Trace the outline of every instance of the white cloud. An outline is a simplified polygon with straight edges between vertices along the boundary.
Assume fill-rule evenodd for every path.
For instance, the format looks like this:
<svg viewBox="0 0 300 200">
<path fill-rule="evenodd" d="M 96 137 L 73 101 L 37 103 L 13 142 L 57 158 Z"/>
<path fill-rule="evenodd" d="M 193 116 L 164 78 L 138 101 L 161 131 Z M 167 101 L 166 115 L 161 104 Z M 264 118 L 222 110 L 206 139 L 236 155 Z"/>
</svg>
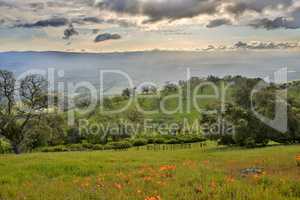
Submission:
<svg viewBox="0 0 300 200">
<path fill-rule="evenodd" d="M 16 29 L 10 31 L 14 33 L 14 42 L 18 32 L 21 40 L 9 44 L 18 48 L 23 42 L 25 47 L 24 35 L 19 32 L 35 32 L 42 31 L 49 34 L 41 40 L 36 40 L 45 42 L 48 39 L 49 48 L 57 47 L 59 42 L 64 46 L 66 41 L 63 40 L 64 33 L 70 24 L 73 24 L 74 28 L 79 34 L 72 38 L 72 47 L 83 48 L 79 45 L 84 45 L 97 49 L 101 44 L 101 48 L 109 48 L 114 45 L 114 49 L 120 48 L 124 49 L 139 45 L 143 48 L 160 48 L 159 43 L 171 48 L 192 48 L 212 43 L 212 37 L 210 41 L 205 41 L 209 37 L 206 31 L 211 31 L 204 27 L 215 28 L 222 25 L 227 26 L 219 29 L 226 29 L 227 33 L 233 25 L 235 31 L 240 29 L 240 26 L 253 27 L 272 30 L 275 29 L 292 29 L 300 28 L 300 0 L 25 0 L 0 0 L 0 29 Z M 96 45 L 94 42 L 95 37 L 94 30 L 100 30 L 97 34 L 110 33 L 118 34 L 125 37 L 117 41 L 109 41 Z M 291 34 L 292 37 L 286 36 L 280 36 L 282 40 L 299 39 Z M 1 41 L 10 40 L 12 36 L 1 34 Z M 213 48 L 224 50 L 225 46 Z M 233 38 L 227 38 L 227 42 L 232 42 Z M 135 39 L 140 40 L 139 44 L 135 44 Z M 243 37 L 236 40 L 248 40 Z M 253 36 L 251 39 L 261 40 Z M 138 35 L 139 38 L 129 39 Z M 144 36 L 151 33 L 150 37 Z M 270 39 L 276 39 L 276 35 Z M 27 26 L 27 30 L 23 29 Z"/>
<path fill-rule="evenodd" d="M 267 42 L 261 41 L 256 41 L 244 42 L 240 41 L 232 45 L 226 46 L 222 45 L 220 46 L 208 45 L 208 47 L 200 50 L 207 51 L 215 51 L 234 50 L 279 50 L 277 49 L 286 50 L 300 50 L 300 42 L 275 42 L 271 41 Z"/>
</svg>

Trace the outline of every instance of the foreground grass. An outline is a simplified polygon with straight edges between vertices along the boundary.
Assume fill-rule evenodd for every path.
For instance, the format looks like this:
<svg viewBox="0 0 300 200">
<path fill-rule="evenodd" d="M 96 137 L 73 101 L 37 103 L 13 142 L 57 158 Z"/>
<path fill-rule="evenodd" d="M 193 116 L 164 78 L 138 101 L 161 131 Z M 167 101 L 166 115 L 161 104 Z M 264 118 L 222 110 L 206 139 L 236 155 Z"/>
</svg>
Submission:
<svg viewBox="0 0 300 200">
<path fill-rule="evenodd" d="M 68 199 L 89 199 L 110 200 L 125 199 L 132 200 L 136 199 L 143 200 L 152 197 L 153 200 L 196 199 L 231 199 L 235 200 L 256 199 L 300 199 L 300 167 L 296 166 L 295 156 L 300 153 L 300 146 L 279 146 L 248 150 L 224 148 L 208 147 L 204 152 L 195 144 L 193 148 L 173 151 L 152 151 L 131 149 L 125 152 L 116 152 L 112 151 L 102 152 L 41 153 L 28 154 L 19 156 L 9 155 L 0 155 L 0 200 L 13 199 L 28 199 L 32 200 L 39 199 L 63 200 Z M 242 176 L 241 170 L 250 167 L 259 167 L 264 168 L 263 174 L 257 174 Z"/>
</svg>

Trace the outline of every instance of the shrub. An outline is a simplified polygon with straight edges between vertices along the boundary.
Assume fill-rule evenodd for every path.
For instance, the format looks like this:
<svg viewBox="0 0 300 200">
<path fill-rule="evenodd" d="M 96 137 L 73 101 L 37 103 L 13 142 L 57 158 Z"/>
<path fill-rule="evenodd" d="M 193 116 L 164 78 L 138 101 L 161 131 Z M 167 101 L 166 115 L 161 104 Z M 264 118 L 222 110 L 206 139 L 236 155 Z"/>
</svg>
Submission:
<svg viewBox="0 0 300 200">
<path fill-rule="evenodd" d="M 166 142 L 164 143 L 169 144 L 177 144 L 181 142 L 175 138 L 172 139 L 166 140 Z"/>
<path fill-rule="evenodd" d="M 69 150 L 64 146 L 60 145 L 59 146 L 47 147 L 43 147 L 41 150 L 41 152 L 65 152 Z"/>
<path fill-rule="evenodd" d="M 0 154 L 7 153 L 13 152 L 12 151 L 10 144 L 2 140 L 0 140 Z"/>
<path fill-rule="evenodd" d="M 148 144 L 148 140 L 146 139 L 136 139 L 132 141 L 132 145 L 135 146 L 144 146 Z"/>
<path fill-rule="evenodd" d="M 206 139 L 199 136 L 181 136 L 179 137 L 175 137 L 175 140 L 176 138 L 178 144 L 183 143 L 193 143 L 202 142 L 206 141 Z"/>
<path fill-rule="evenodd" d="M 82 142 L 82 147 L 86 149 L 92 149 L 93 148 L 93 144 L 88 143 L 84 142 L 83 144 Z"/>
<path fill-rule="evenodd" d="M 100 144 L 96 144 L 94 145 L 93 145 L 92 149 L 95 150 L 105 150 L 105 146 Z"/>
<path fill-rule="evenodd" d="M 0 154 L 8 153 L 12 152 L 11 145 L 8 143 L 0 139 Z"/>
<path fill-rule="evenodd" d="M 112 145 L 108 144 L 104 145 L 103 146 L 103 150 L 112 150 L 114 147 Z"/>
<path fill-rule="evenodd" d="M 248 137 L 245 141 L 245 147 L 249 148 L 253 148 L 256 147 L 256 143 L 254 139 L 252 137 Z"/>
<path fill-rule="evenodd" d="M 155 138 L 153 142 L 155 144 L 164 144 L 165 142 L 166 141 L 162 138 Z"/>
<path fill-rule="evenodd" d="M 95 144 L 94 146 L 93 144 L 92 150 L 100 151 L 101 149 L 101 151 L 104 150 L 112 150 L 114 147 L 113 146 L 108 144 L 104 145 L 100 144 Z"/>
<path fill-rule="evenodd" d="M 191 141 L 193 142 L 191 143 L 201 142 L 205 142 L 206 140 L 206 139 L 200 136 L 192 136 Z"/>
<path fill-rule="evenodd" d="M 60 145 L 58 146 L 54 146 L 53 148 L 54 152 L 64 152 L 69 150 L 64 146 Z"/>
<path fill-rule="evenodd" d="M 194 139 L 191 137 L 178 137 L 177 139 L 179 143 L 194 143 Z"/>
<path fill-rule="evenodd" d="M 235 142 L 232 136 L 227 134 L 223 136 L 222 136 L 218 142 L 219 145 L 234 145 L 235 143 Z"/>
<path fill-rule="evenodd" d="M 148 139 L 148 144 L 153 144 L 155 142 L 155 138 L 151 138 L 153 137 L 149 138 Z"/>
<path fill-rule="evenodd" d="M 81 151 L 85 150 L 85 149 L 82 144 L 72 144 L 68 146 L 68 149 L 71 151 Z"/>
<path fill-rule="evenodd" d="M 132 147 L 131 143 L 130 143 L 126 141 L 122 141 L 118 142 L 113 142 L 109 144 L 111 145 L 113 149 L 127 149 L 131 147 Z"/>
</svg>

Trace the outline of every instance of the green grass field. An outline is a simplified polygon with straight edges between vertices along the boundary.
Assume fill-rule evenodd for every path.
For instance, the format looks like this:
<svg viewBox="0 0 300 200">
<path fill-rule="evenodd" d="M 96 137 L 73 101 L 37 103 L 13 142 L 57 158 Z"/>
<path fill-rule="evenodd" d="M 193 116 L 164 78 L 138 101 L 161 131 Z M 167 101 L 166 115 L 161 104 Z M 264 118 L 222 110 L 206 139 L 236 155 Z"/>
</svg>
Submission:
<svg viewBox="0 0 300 200">
<path fill-rule="evenodd" d="M 264 199 L 300 199 L 300 168 L 296 163 L 295 156 L 300 154 L 300 146 L 277 146 L 254 149 L 244 149 L 218 148 L 211 144 L 204 151 L 195 143 L 192 149 L 186 149 L 170 151 L 155 151 L 131 149 L 123 152 L 110 151 L 94 152 L 46 153 L 25 154 L 20 156 L 10 155 L 0 155 L 0 200 L 10 199 L 14 200 L 23 199 L 33 200 L 38 199 L 64 200 L 69 199 L 84 199 L 115 200 L 119 199 L 138 200 L 150 199 L 155 200 L 199 199 L 203 200 L 224 199 L 242 200 L 253 199 L 257 200 Z M 257 167 L 265 169 L 259 174 L 242 175 L 241 170 L 251 167 Z"/>
</svg>

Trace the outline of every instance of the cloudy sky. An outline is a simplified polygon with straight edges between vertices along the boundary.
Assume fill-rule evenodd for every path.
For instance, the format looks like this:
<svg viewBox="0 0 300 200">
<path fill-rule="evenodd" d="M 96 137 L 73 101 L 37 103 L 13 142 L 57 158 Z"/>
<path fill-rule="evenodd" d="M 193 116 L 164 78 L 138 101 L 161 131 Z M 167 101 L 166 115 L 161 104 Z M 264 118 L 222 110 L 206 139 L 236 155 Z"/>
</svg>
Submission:
<svg viewBox="0 0 300 200">
<path fill-rule="evenodd" d="M 255 50 L 300 50 L 300 0 L 0 0 L 0 51 L 48 51 L 105 52 L 120 51 L 134 51 L 158 49 L 167 50 L 189 50 L 218 51 L 242 49 Z"/>
</svg>

